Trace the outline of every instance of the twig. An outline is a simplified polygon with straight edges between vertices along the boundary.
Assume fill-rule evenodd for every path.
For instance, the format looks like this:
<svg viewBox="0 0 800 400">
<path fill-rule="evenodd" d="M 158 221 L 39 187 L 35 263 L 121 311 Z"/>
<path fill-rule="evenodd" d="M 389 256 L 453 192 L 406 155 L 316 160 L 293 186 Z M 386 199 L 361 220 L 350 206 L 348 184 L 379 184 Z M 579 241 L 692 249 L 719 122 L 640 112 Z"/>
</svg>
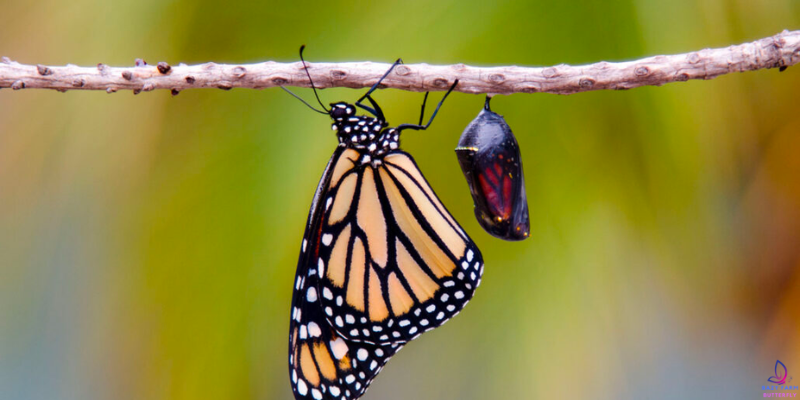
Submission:
<svg viewBox="0 0 800 400">
<path fill-rule="evenodd" d="M 650 57 L 634 61 L 614 63 L 604 62 L 581 66 L 560 65 L 542 68 L 519 67 L 515 66 L 484 68 L 460 64 L 445 66 L 422 64 L 401 65 L 382 83 L 385 87 L 419 92 L 446 90 L 456 78 L 461 82 L 455 90 L 466 93 L 510 94 L 515 93 L 545 93 L 566 94 L 605 89 L 625 89 L 698 79 L 710 79 L 723 74 L 778 67 L 782 70 L 800 61 L 800 31 L 784 31 L 776 35 L 752 42 L 725 48 L 709 49 L 683 54 Z M 60 90 L 104 90 L 110 93 L 120 90 L 132 90 L 136 93 L 166 88 L 176 94 L 182 90 L 194 88 L 252 88 L 257 89 L 281 86 L 310 87 L 301 62 L 287 63 L 267 62 L 254 64 L 234 65 L 209 63 L 198 65 L 183 65 L 171 66 L 163 62 L 150 66 L 138 59 L 135 67 L 119 68 L 100 64 L 96 67 L 24 65 L 3 57 L 0 67 L 0 88 L 26 89 L 35 88 Z M 370 87 L 389 68 L 389 64 L 368 62 L 345 63 L 306 63 L 317 88 L 341 87 L 358 88 Z"/>
</svg>

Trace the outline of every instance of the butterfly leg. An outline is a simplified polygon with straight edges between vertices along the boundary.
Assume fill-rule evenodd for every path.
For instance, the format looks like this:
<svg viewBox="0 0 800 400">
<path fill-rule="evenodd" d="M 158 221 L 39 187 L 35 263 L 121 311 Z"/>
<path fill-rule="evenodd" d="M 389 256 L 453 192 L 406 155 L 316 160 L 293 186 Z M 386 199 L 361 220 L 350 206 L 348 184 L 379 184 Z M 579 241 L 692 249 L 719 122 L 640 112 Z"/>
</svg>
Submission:
<svg viewBox="0 0 800 400">
<path fill-rule="evenodd" d="M 383 114 L 380 109 L 375 102 L 370 96 L 378 87 L 383 80 L 391 73 L 396 66 L 403 63 L 402 59 L 398 58 L 381 78 L 360 98 L 356 101 L 355 105 L 371 113 L 380 119 L 385 121 Z M 362 102 L 365 98 L 369 100 L 372 105 L 375 109 L 365 106 Z"/>
<path fill-rule="evenodd" d="M 440 108 L 445 100 L 457 85 L 459 81 L 455 80 L 454 84 L 452 85 L 440 101 L 437 106 L 426 125 L 422 125 L 422 114 L 420 119 L 420 123 L 416 125 L 414 124 L 403 124 L 399 125 L 396 129 L 397 131 L 401 131 L 405 129 L 424 130 L 428 128 L 434 119 Z M 423 114 L 424 112 L 424 103 L 423 101 Z M 426 95 L 425 101 L 427 98 L 427 93 Z"/>
</svg>

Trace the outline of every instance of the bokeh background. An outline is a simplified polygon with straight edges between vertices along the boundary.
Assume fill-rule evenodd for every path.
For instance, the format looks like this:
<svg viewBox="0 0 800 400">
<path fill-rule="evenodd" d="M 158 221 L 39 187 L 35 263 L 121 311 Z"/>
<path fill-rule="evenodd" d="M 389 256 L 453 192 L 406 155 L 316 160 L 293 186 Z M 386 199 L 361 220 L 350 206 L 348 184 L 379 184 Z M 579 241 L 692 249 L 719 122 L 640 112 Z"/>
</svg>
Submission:
<svg viewBox="0 0 800 400">
<path fill-rule="evenodd" d="M 483 233 L 473 216 L 470 196 L 452 151 L 461 132 L 482 106 L 482 96 L 454 94 L 427 133 L 407 132 L 402 139 L 441 198 L 481 248 L 487 265 L 483 284 L 464 314 L 406 347 L 379 376 L 364 399 L 651 398 L 755 399 L 780 359 L 800 384 L 800 149 L 800 67 L 781 73 L 774 69 L 664 86 L 563 96 L 530 93 L 496 98 L 492 105 L 513 127 L 522 149 L 531 214 L 532 238 L 508 244 Z M 278 89 L 261 90 L 188 90 L 173 98 L 169 93 L 0 91 L 0 399 L 291 399 L 286 357 L 291 287 L 308 208 L 318 179 L 336 143 L 328 121 Z M 295 61 L 299 44 L 307 44 L 309 61 L 405 61 L 411 63 L 542 66 L 624 60 L 738 44 L 800 27 L 800 2 L 793 0 L 742 0 L 516 1 L 274 2 L 1 0 L 0 55 L 26 63 L 131 66 L 135 58 L 173 63 Z M 416 120 L 421 94 L 386 89 L 376 95 L 392 124 Z M 320 93 L 325 101 L 355 100 L 361 91 L 334 89 Z"/>
</svg>

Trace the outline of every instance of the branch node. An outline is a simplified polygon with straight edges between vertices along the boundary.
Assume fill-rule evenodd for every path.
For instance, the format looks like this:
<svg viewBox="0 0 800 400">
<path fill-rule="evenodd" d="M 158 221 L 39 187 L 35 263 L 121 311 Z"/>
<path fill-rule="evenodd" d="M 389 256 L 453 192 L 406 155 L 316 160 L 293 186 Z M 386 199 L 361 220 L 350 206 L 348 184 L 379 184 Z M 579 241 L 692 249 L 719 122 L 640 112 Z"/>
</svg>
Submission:
<svg viewBox="0 0 800 400">
<path fill-rule="evenodd" d="M 171 94 L 173 97 L 178 95 L 181 92 L 178 89 L 174 88 L 171 89 Z"/>
<path fill-rule="evenodd" d="M 449 87 L 450 83 L 447 79 L 442 77 L 437 77 L 439 78 L 436 78 L 431 82 L 433 86 L 437 87 L 438 88 L 445 88 Z"/>
<path fill-rule="evenodd" d="M 131 81 L 133 77 L 133 76 L 132 72 L 126 70 L 121 73 L 122 77 L 126 80 Z"/>
<path fill-rule="evenodd" d="M 247 71 L 245 67 L 239 66 L 238 66 L 233 69 L 233 76 L 238 79 L 240 79 L 245 76 Z"/>
<path fill-rule="evenodd" d="M 689 75 L 686 73 L 679 73 L 675 75 L 675 80 L 681 82 L 687 81 L 689 79 Z"/>
<path fill-rule="evenodd" d="M 141 89 L 142 91 L 147 92 L 151 91 L 155 89 L 155 86 L 151 83 L 147 83 L 143 85 Z"/>
<path fill-rule="evenodd" d="M 112 87 L 108 87 L 106 90 L 107 93 L 112 94 L 110 93 L 114 93 L 118 90 L 116 88 Z"/>
<path fill-rule="evenodd" d="M 594 79 L 588 78 L 581 78 L 579 82 L 579 86 L 583 89 L 588 89 L 592 88 L 595 83 Z"/>
<path fill-rule="evenodd" d="M 135 61 L 135 67 L 143 67 L 148 65 L 146 61 L 140 58 L 136 58 Z"/>
<path fill-rule="evenodd" d="M 490 75 L 489 74 L 488 81 L 494 84 L 499 84 L 503 83 L 506 79 L 504 75 L 499 73 L 495 73 Z"/>
<path fill-rule="evenodd" d="M 642 77 L 646 76 L 650 74 L 650 69 L 646 66 L 640 66 L 636 68 L 635 68 L 634 72 L 636 76 Z"/>
<path fill-rule="evenodd" d="M 171 70 L 171 66 L 167 63 L 162 61 L 157 63 L 157 68 L 160 73 L 165 75 L 169 73 Z"/>
<path fill-rule="evenodd" d="M 411 68 L 405 65 L 400 65 L 395 68 L 395 73 L 400 76 L 406 76 L 410 74 L 411 72 Z"/>
<path fill-rule="evenodd" d="M 11 64 L 12 62 L 12 61 L 9 57 L 5 56 L 4 55 L 1 59 L 0 57 L 0 62 L 4 63 L 5 64 Z"/>
<path fill-rule="evenodd" d="M 19 90 L 25 88 L 25 84 L 22 80 L 18 80 L 12 83 L 11 87 L 14 90 Z"/>
<path fill-rule="evenodd" d="M 330 71 L 330 75 L 333 80 L 342 80 L 346 78 L 347 77 L 347 73 L 345 71 L 337 69 L 335 69 Z"/>
<path fill-rule="evenodd" d="M 185 81 L 189 84 L 193 84 L 195 83 L 195 79 L 194 77 L 190 75 L 185 77 Z"/>
<path fill-rule="evenodd" d="M 550 67 L 543 70 L 542 71 L 542 76 L 546 78 L 551 79 L 559 76 L 559 72 L 557 71 L 556 67 Z"/>
<path fill-rule="evenodd" d="M 37 64 L 37 71 L 40 75 L 44 76 L 51 75 L 53 72 L 50 68 L 41 64 Z"/>
<path fill-rule="evenodd" d="M 81 79 L 76 79 L 72 81 L 72 86 L 75 87 L 79 87 L 77 88 L 84 87 L 86 83 L 86 82 L 84 78 L 79 78 Z"/>
</svg>

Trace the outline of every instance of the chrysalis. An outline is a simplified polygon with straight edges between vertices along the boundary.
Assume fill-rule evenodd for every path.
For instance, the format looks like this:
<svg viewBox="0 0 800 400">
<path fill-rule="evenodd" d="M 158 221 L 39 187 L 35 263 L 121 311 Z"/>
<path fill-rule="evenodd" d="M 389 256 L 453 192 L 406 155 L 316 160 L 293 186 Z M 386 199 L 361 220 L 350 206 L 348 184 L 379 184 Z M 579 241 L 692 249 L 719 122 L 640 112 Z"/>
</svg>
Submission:
<svg viewBox="0 0 800 400">
<path fill-rule="evenodd" d="M 479 223 L 488 233 L 503 240 L 514 241 L 523 240 L 529 236 L 529 219 L 521 157 L 518 144 L 510 128 L 502 116 L 491 111 L 490 104 L 491 98 L 487 96 L 484 108 L 466 128 L 462 134 L 455 150 L 460 165 L 469 186 L 474 202 L 474 211 Z"/>
</svg>

